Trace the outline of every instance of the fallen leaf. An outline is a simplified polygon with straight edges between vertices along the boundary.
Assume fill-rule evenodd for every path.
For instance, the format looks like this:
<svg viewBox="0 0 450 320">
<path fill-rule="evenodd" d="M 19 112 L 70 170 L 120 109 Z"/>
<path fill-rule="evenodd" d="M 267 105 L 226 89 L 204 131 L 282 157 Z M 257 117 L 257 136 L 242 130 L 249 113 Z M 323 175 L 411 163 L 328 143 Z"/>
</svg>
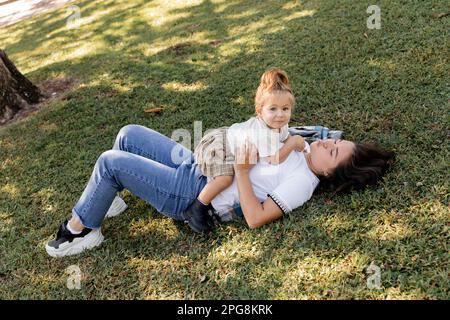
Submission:
<svg viewBox="0 0 450 320">
<path fill-rule="evenodd" d="M 450 13 L 446 12 L 448 13 L 433 13 L 432 16 L 434 18 L 441 18 L 446 16 L 450 14 Z"/>
<path fill-rule="evenodd" d="M 223 43 L 223 40 L 212 40 L 214 41 L 210 41 L 209 44 L 215 47 Z"/>
<path fill-rule="evenodd" d="M 157 108 L 153 108 L 145 109 L 144 112 L 149 113 L 159 113 L 164 109 L 159 107 Z"/>
<path fill-rule="evenodd" d="M 188 25 L 187 30 L 192 31 L 196 29 L 201 25 L 198 24 L 194 24 L 189 26 Z"/>
<path fill-rule="evenodd" d="M 172 46 L 167 49 L 168 51 L 173 52 L 177 55 L 182 55 L 186 53 L 185 50 L 187 48 L 191 46 L 191 44 L 189 43 L 179 43 L 177 44 Z"/>
</svg>

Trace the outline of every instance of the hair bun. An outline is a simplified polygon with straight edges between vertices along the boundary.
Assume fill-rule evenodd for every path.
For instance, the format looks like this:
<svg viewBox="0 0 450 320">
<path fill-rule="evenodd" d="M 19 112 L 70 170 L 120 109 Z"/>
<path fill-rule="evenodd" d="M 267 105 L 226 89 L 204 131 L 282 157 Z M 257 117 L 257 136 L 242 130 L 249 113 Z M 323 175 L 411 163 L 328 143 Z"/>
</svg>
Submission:
<svg viewBox="0 0 450 320">
<path fill-rule="evenodd" d="M 287 74 L 283 69 L 273 68 L 275 69 L 270 69 L 265 72 L 261 77 L 260 86 L 262 90 L 270 91 L 279 90 L 284 90 L 291 91 L 289 84 L 289 79 Z"/>
</svg>

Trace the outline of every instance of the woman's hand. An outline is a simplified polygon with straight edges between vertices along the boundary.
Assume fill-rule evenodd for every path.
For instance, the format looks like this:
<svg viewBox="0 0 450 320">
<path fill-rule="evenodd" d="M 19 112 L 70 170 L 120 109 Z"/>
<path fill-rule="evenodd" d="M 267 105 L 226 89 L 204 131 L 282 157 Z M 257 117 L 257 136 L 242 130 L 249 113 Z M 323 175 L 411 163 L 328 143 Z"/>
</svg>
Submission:
<svg viewBox="0 0 450 320">
<path fill-rule="evenodd" d="M 259 157 L 255 145 L 250 142 L 247 139 L 244 144 L 240 145 L 236 150 L 235 155 L 235 159 L 234 168 L 236 172 L 243 172 L 247 171 L 248 172 L 251 168 L 255 166 L 257 162 Z"/>
</svg>

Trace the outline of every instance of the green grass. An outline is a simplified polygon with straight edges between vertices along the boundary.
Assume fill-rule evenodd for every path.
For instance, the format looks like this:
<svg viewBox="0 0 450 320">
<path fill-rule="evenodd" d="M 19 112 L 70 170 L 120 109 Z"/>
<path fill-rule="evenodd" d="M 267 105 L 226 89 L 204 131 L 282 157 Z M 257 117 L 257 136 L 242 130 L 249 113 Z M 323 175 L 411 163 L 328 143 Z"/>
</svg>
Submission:
<svg viewBox="0 0 450 320">
<path fill-rule="evenodd" d="M 66 26 L 67 12 L 64 8 L 0 29 L 0 43 L 20 69 L 36 83 L 57 77 L 76 77 L 79 82 L 65 97 L 47 106 L 30 118 L 0 130 L 0 299 L 129 299 L 229 299 L 448 299 L 449 245 L 449 71 L 449 17 L 433 18 L 431 13 L 448 11 L 447 1 L 378 1 L 382 16 L 382 29 L 368 31 L 366 24 L 368 3 L 356 1 L 200 1 L 78 1 L 84 23 L 79 29 L 68 30 Z M 43 246 L 71 210 L 83 190 L 98 156 L 111 147 L 120 127 L 132 123 L 141 124 L 170 136 L 175 129 L 184 128 L 193 132 L 193 121 L 203 120 L 203 130 L 245 120 L 253 113 L 253 98 L 261 73 L 273 65 L 285 69 L 290 76 L 297 100 L 293 124 L 320 124 L 345 130 L 348 139 L 356 141 L 378 141 L 382 146 L 397 151 L 397 163 L 379 186 L 336 198 L 325 195 L 317 196 L 285 219 L 251 231 L 241 221 L 219 227 L 209 238 L 195 235 L 185 225 L 163 217 L 147 204 L 127 191 L 122 193 L 130 208 L 122 216 L 105 222 L 102 230 L 107 240 L 101 247 L 76 257 L 56 260 L 47 256 Z M 67 290 L 65 268 L 74 264 L 79 266 L 83 275 L 80 290 Z M 381 289 L 368 289 L 366 269 L 372 262 L 381 267 Z M 145 108 L 164 107 L 162 115 L 144 113 Z"/>
</svg>

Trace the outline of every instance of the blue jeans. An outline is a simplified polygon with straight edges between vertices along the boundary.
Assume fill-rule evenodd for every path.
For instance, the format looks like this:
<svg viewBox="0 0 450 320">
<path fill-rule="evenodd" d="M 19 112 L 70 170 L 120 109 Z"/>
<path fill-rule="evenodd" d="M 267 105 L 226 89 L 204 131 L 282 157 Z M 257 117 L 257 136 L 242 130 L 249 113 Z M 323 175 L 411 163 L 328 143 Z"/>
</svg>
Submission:
<svg viewBox="0 0 450 320">
<path fill-rule="evenodd" d="M 140 125 L 127 125 L 120 130 L 116 138 L 113 148 L 101 154 L 96 163 L 89 181 L 80 198 L 72 210 L 73 215 L 78 217 L 84 226 L 90 228 L 99 228 L 117 192 L 125 188 L 135 195 L 146 201 L 162 214 L 177 220 L 184 220 L 183 213 L 196 198 L 207 182 L 207 178 L 203 176 L 194 161 L 194 156 L 192 152 L 173 140 L 155 131 Z"/>
</svg>

